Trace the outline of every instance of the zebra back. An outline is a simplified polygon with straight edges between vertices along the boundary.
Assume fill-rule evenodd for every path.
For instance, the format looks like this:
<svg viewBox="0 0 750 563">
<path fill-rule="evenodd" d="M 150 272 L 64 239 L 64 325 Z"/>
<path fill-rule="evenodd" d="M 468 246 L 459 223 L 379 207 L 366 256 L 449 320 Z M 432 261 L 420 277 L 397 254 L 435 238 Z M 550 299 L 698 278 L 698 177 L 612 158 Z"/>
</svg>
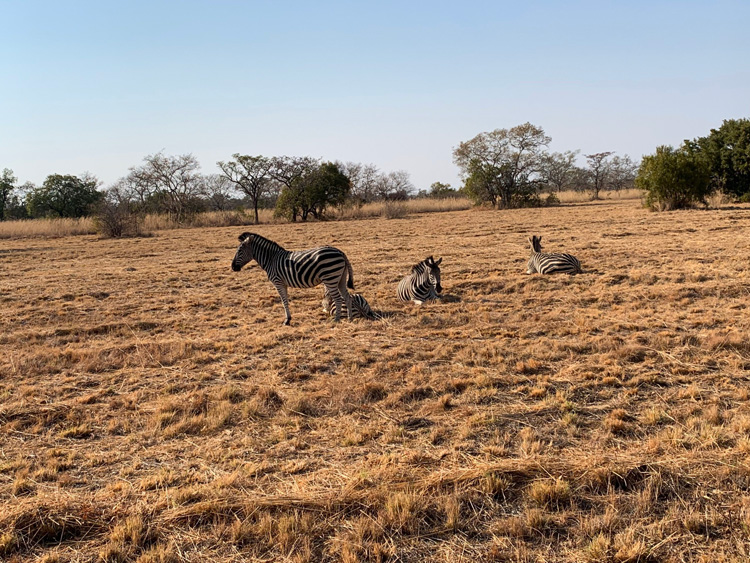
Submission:
<svg viewBox="0 0 750 563">
<path fill-rule="evenodd" d="M 531 244 L 532 253 L 528 263 L 527 273 L 531 274 L 537 272 L 541 274 L 566 273 L 571 274 L 582 273 L 580 261 L 573 255 L 566 253 L 545 253 L 541 251 L 541 236 L 533 236 L 528 239 Z"/>
<path fill-rule="evenodd" d="M 380 318 L 380 316 L 372 310 L 369 304 L 362 294 L 351 294 L 352 318 L 359 318 L 371 320 L 376 320 Z M 330 315 L 334 314 L 333 300 L 329 292 L 327 290 L 321 303 L 324 311 L 325 312 Z"/>
</svg>

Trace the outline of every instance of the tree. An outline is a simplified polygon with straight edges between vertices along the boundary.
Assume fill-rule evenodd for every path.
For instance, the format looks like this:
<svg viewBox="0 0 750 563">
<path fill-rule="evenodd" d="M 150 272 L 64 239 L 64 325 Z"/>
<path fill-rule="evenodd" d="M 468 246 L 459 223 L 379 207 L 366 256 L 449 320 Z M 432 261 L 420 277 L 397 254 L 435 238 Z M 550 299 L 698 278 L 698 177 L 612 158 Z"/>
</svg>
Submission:
<svg viewBox="0 0 750 563">
<path fill-rule="evenodd" d="M 73 175 L 65 175 L 53 174 L 47 177 L 42 186 L 32 190 L 26 197 L 26 206 L 30 217 L 81 217 L 86 215 L 90 212 L 92 205 L 101 199 L 103 193 L 96 190 L 100 182 L 93 176 L 85 172 L 80 178 Z"/>
<path fill-rule="evenodd" d="M 713 187 L 724 191 L 735 196 L 739 196 L 750 193 L 750 119 L 723 120 L 722 126 L 718 129 L 712 129 L 709 135 L 687 143 L 691 150 L 700 151 L 710 166 Z"/>
<path fill-rule="evenodd" d="M 200 199 L 205 192 L 205 178 L 199 173 L 200 165 L 195 157 L 191 154 L 176 156 L 166 156 L 161 153 L 145 156 L 143 166 L 130 168 L 129 175 L 117 182 L 118 187 L 138 205 L 139 211 L 167 212 L 176 222 L 182 222 L 190 215 L 204 207 Z"/>
<path fill-rule="evenodd" d="M 398 201 L 407 199 L 414 190 L 414 187 L 410 179 L 409 173 L 404 170 L 399 170 L 384 174 L 380 174 L 375 183 L 374 191 L 377 199 L 381 200 Z"/>
<path fill-rule="evenodd" d="M 296 220 L 297 215 L 301 216 L 302 221 L 306 221 L 309 215 L 319 219 L 323 217 L 327 207 L 344 204 L 350 192 L 350 181 L 339 169 L 335 163 L 327 162 L 321 164 L 315 169 L 309 171 L 293 180 L 290 188 L 283 190 L 277 202 L 276 214 Z"/>
<path fill-rule="evenodd" d="M 453 153 L 455 164 L 461 169 L 467 193 L 504 208 L 516 207 L 533 203 L 544 180 L 543 173 L 544 149 L 551 141 L 550 137 L 546 136 L 542 128 L 527 123 L 508 129 L 497 129 L 491 132 L 481 133 L 469 141 L 460 143 Z"/>
<path fill-rule="evenodd" d="M 320 167 L 306 178 L 306 185 L 302 218 L 305 220 L 310 212 L 316 219 L 322 218 L 327 207 L 343 205 L 350 193 L 351 185 L 347 176 L 343 174 L 335 163 L 327 162 L 320 165 Z"/>
<path fill-rule="evenodd" d="M 633 188 L 639 165 L 632 161 L 628 154 L 622 157 L 614 156 L 610 163 L 609 179 L 607 187 L 619 193 L 621 190 Z"/>
<path fill-rule="evenodd" d="M 588 162 L 589 178 L 589 189 L 594 200 L 599 199 L 599 193 L 605 186 L 609 179 L 611 166 L 611 162 L 607 159 L 614 153 L 610 151 L 586 155 L 584 155 Z"/>
<path fill-rule="evenodd" d="M 10 202 L 16 187 L 17 178 L 13 174 L 13 170 L 5 168 L 0 176 L 0 220 L 6 219 L 6 208 Z"/>
<path fill-rule="evenodd" d="M 203 177 L 204 186 L 203 191 L 209 209 L 213 211 L 227 211 L 233 209 L 238 205 L 238 200 L 232 196 L 236 196 L 235 186 L 231 183 L 227 177 L 221 174 L 210 174 Z"/>
<path fill-rule="evenodd" d="M 545 184 L 550 193 L 559 192 L 569 189 L 573 186 L 576 175 L 576 161 L 579 151 L 567 151 L 564 153 L 551 153 L 545 154 L 542 160 L 542 172 Z"/>
<path fill-rule="evenodd" d="M 231 161 L 226 162 L 216 162 L 225 178 L 236 186 L 236 188 L 248 196 L 254 211 L 254 218 L 255 224 L 259 224 L 259 205 L 262 198 L 270 193 L 272 182 L 272 176 L 271 171 L 274 166 L 274 160 L 263 156 L 249 156 L 236 153 Z"/>
<path fill-rule="evenodd" d="M 106 237 L 112 237 L 134 236 L 140 234 L 144 213 L 136 211 L 134 203 L 122 190 L 122 185 L 117 183 L 104 192 L 103 196 L 94 208 L 95 212 L 94 220 L 98 232 Z"/>
<path fill-rule="evenodd" d="M 643 157 L 634 185 L 646 192 L 646 205 L 653 210 L 669 210 L 690 207 L 696 202 L 706 204 L 706 197 L 712 192 L 710 167 L 703 155 L 693 150 L 687 144 L 675 150 L 672 146 L 661 146 L 656 149 L 656 154 Z"/>
<path fill-rule="evenodd" d="M 336 164 L 341 172 L 349 178 L 351 186 L 350 194 L 356 205 L 362 205 L 376 200 L 376 190 L 381 174 L 378 168 L 373 164 L 364 164 L 352 162 L 343 163 L 337 162 Z"/>
<path fill-rule="evenodd" d="M 428 194 L 429 197 L 438 199 L 447 198 L 453 198 L 459 195 L 458 191 L 452 188 L 450 184 L 439 182 L 433 182 L 430 187 L 430 190 Z"/>
<path fill-rule="evenodd" d="M 304 197 L 305 183 L 303 179 L 319 167 L 318 160 L 310 157 L 292 157 L 282 156 L 272 158 L 269 173 L 272 179 L 279 183 L 282 187 L 276 206 L 276 213 L 289 218 L 292 222 L 296 222 L 298 216 L 302 215 L 302 210 L 305 204 Z"/>
</svg>

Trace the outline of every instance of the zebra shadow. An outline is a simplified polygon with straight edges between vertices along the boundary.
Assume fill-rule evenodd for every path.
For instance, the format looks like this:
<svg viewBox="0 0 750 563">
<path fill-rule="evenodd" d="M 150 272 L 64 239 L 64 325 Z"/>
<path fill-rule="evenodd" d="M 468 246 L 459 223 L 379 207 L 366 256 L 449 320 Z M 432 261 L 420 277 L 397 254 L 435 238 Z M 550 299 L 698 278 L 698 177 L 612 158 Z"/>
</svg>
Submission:
<svg viewBox="0 0 750 563">
<path fill-rule="evenodd" d="M 461 302 L 462 300 L 461 296 L 454 294 L 449 294 L 443 293 L 440 297 L 439 301 L 446 303 L 454 303 Z"/>
</svg>

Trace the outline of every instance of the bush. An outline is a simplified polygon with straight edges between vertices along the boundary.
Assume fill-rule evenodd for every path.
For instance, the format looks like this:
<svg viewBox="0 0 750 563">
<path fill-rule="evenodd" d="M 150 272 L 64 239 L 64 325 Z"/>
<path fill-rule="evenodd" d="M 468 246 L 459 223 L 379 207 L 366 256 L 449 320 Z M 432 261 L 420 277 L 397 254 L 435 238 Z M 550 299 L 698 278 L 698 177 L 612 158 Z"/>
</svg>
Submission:
<svg viewBox="0 0 750 563">
<path fill-rule="evenodd" d="M 686 146 L 676 149 L 670 146 L 659 146 L 654 155 L 644 156 L 635 181 L 637 187 L 645 191 L 646 196 L 645 203 L 650 209 L 660 211 L 693 207 L 697 202 L 707 205 L 706 197 L 711 193 L 709 166 L 702 156 Z"/>
<path fill-rule="evenodd" d="M 386 201 L 383 206 L 382 216 L 388 219 L 400 219 L 406 217 L 408 213 L 407 205 L 403 202 L 391 201 Z"/>
<path fill-rule="evenodd" d="M 97 231 L 100 235 L 110 238 L 117 238 L 125 236 L 136 236 L 142 234 L 142 217 L 131 209 L 130 203 L 126 201 L 118 202 L 106 199 L 100 202 L 96 207 L 94 218 L 94 224 Z"/>
</svg>

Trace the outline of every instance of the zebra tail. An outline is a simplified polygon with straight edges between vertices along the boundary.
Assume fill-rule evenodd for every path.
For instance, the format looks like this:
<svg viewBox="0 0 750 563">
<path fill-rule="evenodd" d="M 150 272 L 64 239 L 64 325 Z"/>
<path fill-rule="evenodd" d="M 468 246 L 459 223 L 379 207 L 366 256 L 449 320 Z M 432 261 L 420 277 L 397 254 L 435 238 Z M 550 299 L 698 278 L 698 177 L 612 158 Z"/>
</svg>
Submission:
<svg viewBox="0 0 750 563">
<path fill-rule="evenodd" d="M 349 262 L 348 258 L 346 258 L 346 262 L 348 273 L 348 277 L 347 286 L 348 288 L 353 290 L 355 289 L 353 279 L 353 270 L 350 262 Z"/>
</svg>

